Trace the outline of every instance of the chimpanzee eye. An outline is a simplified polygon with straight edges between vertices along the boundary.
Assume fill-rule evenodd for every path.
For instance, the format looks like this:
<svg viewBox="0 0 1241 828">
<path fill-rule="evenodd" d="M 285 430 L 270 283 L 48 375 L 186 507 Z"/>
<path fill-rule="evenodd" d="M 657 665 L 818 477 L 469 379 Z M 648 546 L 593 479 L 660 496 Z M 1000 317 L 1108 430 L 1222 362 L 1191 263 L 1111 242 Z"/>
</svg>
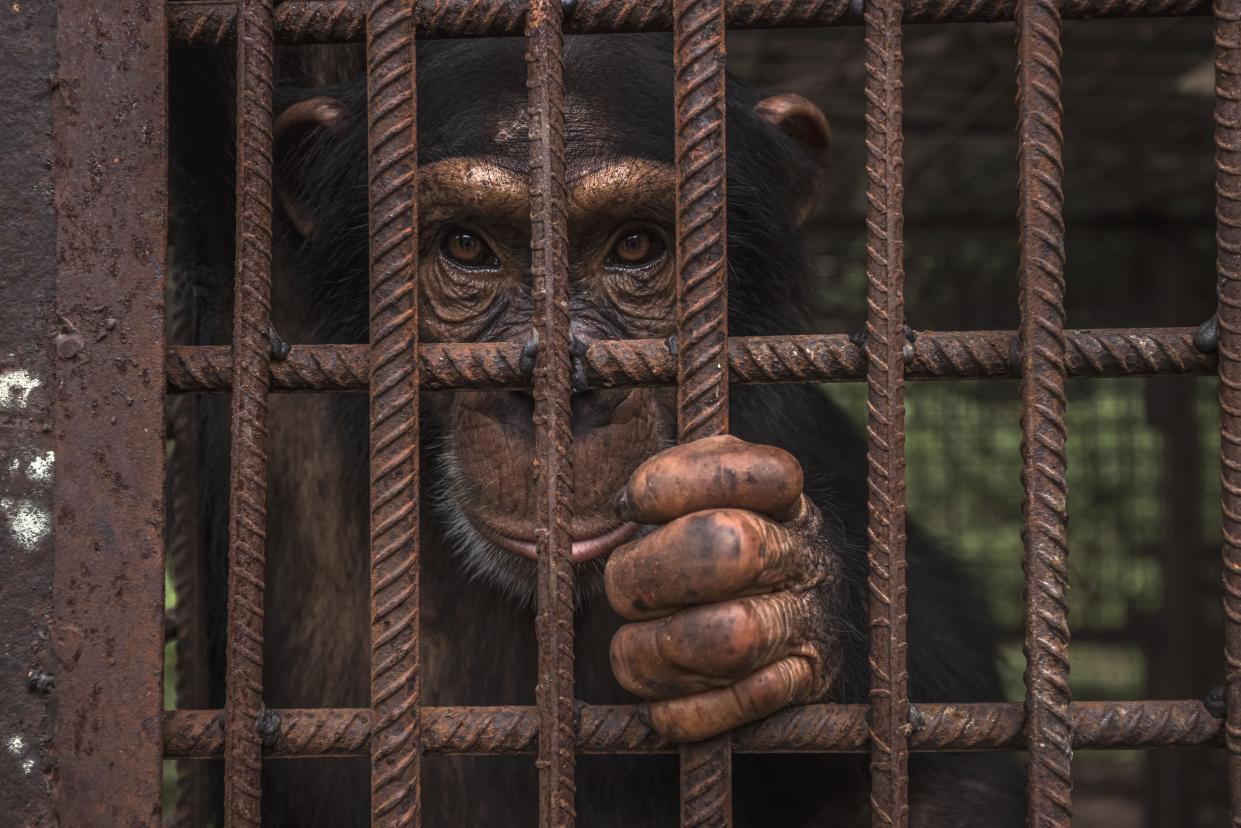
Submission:
<svg viewBox="0 0 1241 828">
<path fill-rule="evenodd" d="M 623 232 L 613 246 L 608 256 L 607 265 L 612 267 L 641 268 L 654 263 L 663 257 L 666 246 L 660 236 L 651 231 L 643 229 L 631 229 Z"/>
<path fill-rule="evenodd" d="M 478 234 L 466 229 L 454 228 L 445 235 L 441 243 L 441 253 L 454 264 L 464 268 L 483 269 L 494 269 L 500 266 L 499 259 L 484 239 Z"/>
</svg>

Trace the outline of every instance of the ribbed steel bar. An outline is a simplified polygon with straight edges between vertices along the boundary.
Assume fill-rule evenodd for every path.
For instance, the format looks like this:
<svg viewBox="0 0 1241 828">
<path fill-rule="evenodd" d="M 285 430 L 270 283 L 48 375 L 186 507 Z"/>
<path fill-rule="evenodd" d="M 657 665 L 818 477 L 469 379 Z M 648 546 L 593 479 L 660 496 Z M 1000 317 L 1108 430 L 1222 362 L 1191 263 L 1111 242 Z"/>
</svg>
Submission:
<svg viewBox="0 0 1241 828">
<path fill-rule="evenodd" d="M 1115 749 L 1223 746 L 1224 721 L 1213 716 L 1200 700 L 1074 702 L 1070 709 L 1076 749 Z M 788 709 L 733 733 L 733 748 L 738 753 L 863 753 L 869 751 L 868 705 L 810 705 Z M 536 753 L 540 714 L 535 707 L 423 707 L 422 745 L 425 753 L 474 755 L 531 754 Z M 920 724 L 908 737 L 911 751 L 960 751 L 1021 750 L 1025 745 L 1025 708 L 1019 703 L 919 704 Z M 365 709 L 324 709 L 320 710 L 280 710 L 280 732 L 264 754 L 274 757 L 367 755 L 371 712 Z M 677 751 L 644 724 L 636 706 L 586 706 L 581 708 L 576 750 L 584 755 L 667 754 Z M 170 757 L 218 757 L 224 749 L 221 711 L 176 710 L 163 713 L 164 753 Z"/>
<path fill-rule="evenodd" d="M 273 46 L 273 0 L 240 0 L 237 57 L 237 208 L 235 288 L 234 292 L 229 525 L 226 703 L 227 739 L 225 758 L 225 823 L 229 828 L 260 823 L 261 744 L 257 725 L 262 707 L 263 609 L 266 525 L 267 459 L 265 452 L 270 345 L 272 145 Z"/>
<path fill-rule="evenodd" d="M 574 684 L 574 574 L 571 559 L 572 530 L 571 385 L 568 281 L 567 200 L 565 162 L 562 7 L 558 0 L 531 0 L 525 24 L 529 131 L 529 176 L 534 326 L 540 344 L 535 361 L 533 384 L 535 435 L 534 473 L 538 489 L 537 594 L 538 683 L 536 693 L 540 722 L 538 751 L 540 824 L 546 828 L 575 825 Z"/>
<path fill-rule="evenodd" d="M 521 35 L 525 8 L 524 0 L 425 0 L 418 4 L 417 25 L 419 38 Z M 366 0 L 288 0 L 279 5 L 276 18 L 277 37 L 283 43 L 314 43 L 360 41 L 363 37 Z M 862 22 L 849 0 L 726 0 L 726 20 L 729 28 L 773 28 L 857 25 Z M 668 31 L 672 28 L 672 0 L 577 0 L 564 25 L 569 33 Z M 168 4 L 170 37 L 173 46 L 198 47 L 232 43 L 235 39 L 235 4 L 228 2 L 187 2 L 176 0 Z M 1064 19 L 1171 16 L 1205 14 L 1210 10 L 1209 0 L 1062 0 L 1060 5 Z M 1013 20 L 1015 0 L 907 0 L 903 13 L 905 23 L 996 22 Z"/>
<path fill-rule="evenodd" d="M 1081 330 L 1066 333 L 1066 367 L 1070 377 L 1110 377 L 1170 375 L 1200 376 L 1216 374 L 1216 354 L 1199 351 L 1192 343 L 1193 328 Z M 812 383 L 862 380 L 866 374 L 866 355 L 846 335 L 734 337 L 727 341 L 731 383 Z M 913 345 L 914 357 L 905 368 L 906 380 L 1017 378 L 1021 369 L 1015 331 L 972 331 L 968 332 L 919 332 Z M 429 389 L 529 387 L 529 379 L 521 369 L 519 343 L 420 344 L 420 386 Z M 351 345 L 293 346 L 286 360 L 271 363 L 271 389 L 278 391 L 359 391 L 367 389 L 367 347 Z M 663 340 L 592 341 L 586 355 L 587 379 L 591 387 L 633 387 L 671 385 L 676 381 L 675 359 Z M 227 392 L 231 386 L 231 351 L 227 346 L 170 347 L 166 359 L 167 381 L 172 392 Z"/>
<path fill-rule="evenodd" d="M 1033 826 L 1068 826 L 1071 821 L 1071 787 L 1072 723 L 1069 715 L 1067 491 L 1065 442 L 1064 225 L 1063 221 L 1060 44 L 1061 20 L 1055 0 L 1021 0 L 1017 8 L 1017 32 L 1020 325 L 1025 595 L 1028 798 L 1027 824 Z"/>
<path fill-rule="evenodd" d="M 371 772 L 371 824 L 375 826 L 415 826 L 421 824 L 419 650 L 419 397 L 416 183 L 416 114 L 413 0 L 373 0 L 367 22 L 370 291 L 370 475 L 371 703 L 374 734 L 370 742 Z"/>
<path fill-rule="evenodd" d="M 1241 827 L 1241 0 L 1215 0 L 1215 35 L 1217 243 L 1221 456 L 1222 544 L 1225 626 L 1225 650 L 1227 717 L 1226 737 L 1231 825 Z"/>
<path fill-rule="evenodd" d="M 675 82 L 676 244 L 677 347 L 676 362 L 678 431 L 681 443 L 728 432 L 727 311 L 725 77 L 725 0 L 672 0 Z M 731 826 L 731 740 L 726 734 L 680 748 L 680 820 L 682 826 Z"/>
<path fill-rule="evenodd" d="M 866 341 L 868 396 L 867 447 L 870 668 L 870 731 L 871 825 L 902 828 L 908 824 L 908 756 L 909 708 L 907 672 L 904 441 L 904 343 L 902 61 L 901 0 L 871 0 L 864 6 L 865 28 L 867 295 Z"/>
</svg>

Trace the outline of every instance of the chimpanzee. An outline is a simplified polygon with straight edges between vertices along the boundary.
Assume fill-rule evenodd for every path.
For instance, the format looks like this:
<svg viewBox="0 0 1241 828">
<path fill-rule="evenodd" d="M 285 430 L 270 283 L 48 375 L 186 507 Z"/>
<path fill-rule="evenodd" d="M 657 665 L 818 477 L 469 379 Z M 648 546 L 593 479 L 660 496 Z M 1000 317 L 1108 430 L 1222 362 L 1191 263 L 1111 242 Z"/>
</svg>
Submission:
<svg viewBox="0 0 1241 828">
<path fill-rule="evenodd" d="M 865 702 L 868 678 L 865 449 L 844 414 L 818 390 L 804 386 L 737 386 L 731 390 L 731 436 L 677 446 L 673 389 L 585 389 L 572 398 L 577 697 L 590 704 L 647 701 L 650 725 L 675 741 L 702 738 L 814 699 Z M 532 704 L 536 679 L 533 622 L 535 507 L 532 399 L 527 391 L 430 391 L 423 393 L 422 698 L 427 705 Z M 426 342 L 528 341 L 531 335 L 526 68 L 520 39 L 422 42 L 418 48 L 419 265 L 421 337 Z M 565 69 L 572 334 L 577 340 L 667 337 L 675 331 L 672 41 L 662 34 L 568 37 Z M 271 397 L 265 703 L 271 707 L 363 707 L 368 705 L 368 499 L 365 395 Z M 275 125 L 279 208 L 274 327 L 291 342 L 367 341 L 367 183 L 365 78 L 282 91 Z M 730 334 L 807 333 L 816 289 L 796 239 L 826 172 L 830 131 L 821 110 L 795 94 L 761 97 L 732 79 L 727 102 Z M 913 525 L 908 540 L 910 694 L 914 702 L 1000 700 L 991 625 L 960 571 Z M 736 756 L 734 806 L 738 825 L 869 825 L 867 758 L 862 756 Z M 530 825 L 536 816 L 536 769 L 528 757 L 428 757 L 423 764 L 424 815 L 427 825 Z M 1015 826 L 1024 810 L 1020 774 L 1004 757 L 913 755 L 910 823 L 921 826 Z M 577 785 L 581 825 L 674 825 L 678 780 L 674 757 L 578 758 Z M 368 794 L 367 765 L 361 760 L 279 760 L 264 765 L 264 804 L 269 825 L 363 825 Z M 207 498 L 214 578 L 212 688 L 221 702 L 225 491 Z M 221 207 L 229 192 L 212 201 L 200 134 L 186 128 L 174 184 L 192 200 Z M 226 451 L 209 450 L 207 477 L 226 481 Z M 228 428 L 218 404 L 203 420 L 218 439 Z"/>
</svg>

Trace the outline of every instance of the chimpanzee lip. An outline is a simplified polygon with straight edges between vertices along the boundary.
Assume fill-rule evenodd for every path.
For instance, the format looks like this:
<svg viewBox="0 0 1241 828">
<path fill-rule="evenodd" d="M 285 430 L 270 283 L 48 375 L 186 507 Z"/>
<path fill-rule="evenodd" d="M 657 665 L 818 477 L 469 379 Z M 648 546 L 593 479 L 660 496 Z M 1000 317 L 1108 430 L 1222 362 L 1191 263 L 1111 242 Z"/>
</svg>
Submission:
<svg viewBox="0 0 1241 828">
<path fill-rule="evenodd" d="M 571 561 L 576 564 L 592 560 L 612 550 L 632 538 L 641 529 L 640 525 L 626 521 L 619 524 L 603 533 L 590 538 L 573 540 L 571 548 Z M 536 559 L 536 543 L 531 540 L 516 538 L 500 533 L 476 517 L 472 522 L 479 533 L 496 545 L 510 552 L 532 560 Z"/>
</svg>

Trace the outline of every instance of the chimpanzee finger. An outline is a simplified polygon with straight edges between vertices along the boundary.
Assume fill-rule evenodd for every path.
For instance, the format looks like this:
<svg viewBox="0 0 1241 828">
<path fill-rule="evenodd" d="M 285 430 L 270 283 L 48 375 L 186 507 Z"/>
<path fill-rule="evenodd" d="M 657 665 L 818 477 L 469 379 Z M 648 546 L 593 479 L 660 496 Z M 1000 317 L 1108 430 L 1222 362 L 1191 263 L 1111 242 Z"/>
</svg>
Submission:
<svg viewBox="0 0 1241 828">
<path fill-rule="evenodd" d="M 605 589 L 610 604 L 617 613 L 627 620 L 654 618 L 683 607 L 763 593 L 793 585 L 811 562 L 798 560 L 800 550 L 795 532 L 756 513 L 737 509 L 720 509 L 694 513 L 677 519 L 642 538 L 616 549 L 605 566 Z"/>
<path fill-rule="evenodd" d="M 651 727 L 666 739 L 676 742 L 697 742 L 765 717 L 793 704 L 809 701 L 814 692 L 813 667 L 808 659 L 798 656 L 789 656 L 763 668 L 733 685 L 688 696 L 649 703 L 647 715 Z"/>
<path fill-rule="evenodd" d="M 727 685 L 794 652 L 814 658 L 816 652 L 808 642 L 806 594 L 784 592 L 687 609 L 666 618 L 621 626 L 613 638 L 610 654 L 613 672 L 621 686 L 641 698 L 654 699 L 677 697 Z"/>
<path fill-rule="evenodd" d="M 728 435 L 703 439 L 670 448 L 645 461 L 631 476 L 619 508 L 623 517 L 634 522 L 652 524 L 664 523 L 691 512 L 714 508 L 742 508 L 766 514 L 778 520 L 786 520 L 797 511 L 803 485 L 803 474 L 799 462 L 788 452 L 773 446 L 751 444 Z"/>
</svg>

